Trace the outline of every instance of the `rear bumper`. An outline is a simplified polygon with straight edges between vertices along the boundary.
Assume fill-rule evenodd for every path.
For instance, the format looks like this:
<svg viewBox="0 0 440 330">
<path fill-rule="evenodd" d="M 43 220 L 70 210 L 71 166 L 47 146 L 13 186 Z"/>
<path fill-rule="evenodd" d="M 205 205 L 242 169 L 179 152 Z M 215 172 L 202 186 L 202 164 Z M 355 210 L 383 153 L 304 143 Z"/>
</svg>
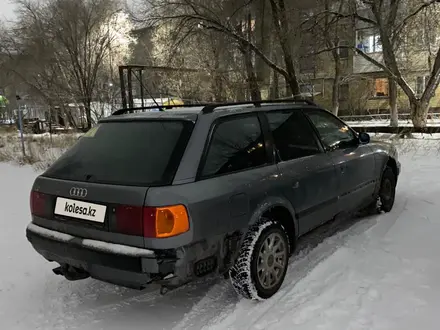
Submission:
<svg viewBox="0 0 440 330">
<path fill-rule="evenodd" d="M 70 265 L 83 270 L 89 273 L 91 277 L 108 282 L 129 287 L 138 288 L 144 287 L 155 279 L 171 274 L 174 270 L 175 260 L 159 258 L 154 251 L 133 247 L 94 240 L 84 239 L 41 227 L 32 223 L 27 226 L 26 233 L 27 238 L 36 251 L 49 261 L 54 261 L 62 265 Z"/>
</svg>

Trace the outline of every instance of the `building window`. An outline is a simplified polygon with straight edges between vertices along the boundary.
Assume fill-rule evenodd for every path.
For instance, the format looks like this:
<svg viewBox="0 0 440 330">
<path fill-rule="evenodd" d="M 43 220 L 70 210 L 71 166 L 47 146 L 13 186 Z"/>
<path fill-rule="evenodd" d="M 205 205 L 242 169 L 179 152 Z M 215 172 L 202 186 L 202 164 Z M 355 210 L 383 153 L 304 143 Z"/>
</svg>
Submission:
<svg viewBox="0 0 440 330">
<path fill-rule="evenodd" d="M 339 48 L 339 53 L 340 59 L 347 59 L 349 56 L 349 49 L 347 48 Z M 339 42 L 339 45 L 343 47 L 347 47 L 349 46 L 349 42 L 345 40 L 343 40 Z"/>
<path fill-rule="evenodd" d="M 373 30 L 369 29 L 367 29 L 363 30 L 357 31 L 357 48 L 361 50 L 366 53 L 375 53 L 382 52 L 383 49 L 379 34 Z"/>
<path fill-rule="evenodd" d="M 416 78 L 416 95 L 420 97 L 421 96 L 422 96 L 426 88 L 426 84 L 427 85 L 430 78 L 430 76 L 420 76 Z M 435 88 L 432 95 L 432 97 L 435 96 Z"/>
<path fill-rule="evenodd" d="M 302 96 L 308 97 L 312 97 L 318 95 L 323 95 L 323 84 L 319 81 L 321 80 L 316 80 L 312 82 L 302 83 L 300 85 L 300 92 Z"/>
<path fill-rule="evenodd" d="M 387 78 L 376 78 L 374 81 L 374 97 L 388 97 L 389 95 L 389 83 Z"/>
<path fill-rule="evenodd" d="M 347 100 L 349 97 L 349 84 L 347 83 L 345 83 L 340 85 L 339 94 L 339 100 Z"/>
<path fill-rule="evenodd" d="M 314 59 L 309 57 L 310 58 L 301 58 L 299 62 L 300 68 L 300 72 L 305 74 L 308 73 L 313 73 L 315 70 L 315 64 Z"/>
</svg>

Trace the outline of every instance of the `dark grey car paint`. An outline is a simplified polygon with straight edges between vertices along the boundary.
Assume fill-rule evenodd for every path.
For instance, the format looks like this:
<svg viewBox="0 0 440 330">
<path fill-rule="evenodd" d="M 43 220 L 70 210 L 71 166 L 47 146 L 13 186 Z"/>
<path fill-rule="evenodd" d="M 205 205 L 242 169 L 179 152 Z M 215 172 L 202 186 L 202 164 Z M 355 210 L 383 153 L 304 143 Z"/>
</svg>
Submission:
<svg viewBox="0 0 440 330">
<path fill-rule="evenodd" d="M 337 205 L 338 193 L 338 175 L 331 157 L 327 153 L 323 153 L 303 158 L 278 163 L 281 176 L 280 179 L 282 191 L 292 204 L 297 216 L 299 225 L 298 234 L 301 235 L 315 228 L 330 219 L 338 213 Z"/>
<path fill-rule="evenodd" d="M 114 205 L 119 204 L 137 206 L 143 206 L 148 187 L 125 186 L 61 180 L 40 176 L 34 181 L 33 190 L 47 194 L 52 196 L 51 203 L 51 211 L 49 219 L 33 217 L 34 222 L 44 227 L 65 233 L 85 238 L 93 238 L 114 243 L 127 244 L 139 247 L 144 247 L 144 241 L 142 237 L 131 236 L 119 234 L 115 232 L 115 228 Z M 107 210 L 104 224 L 85 221 L 80 221 L 59 216 L 54 215 L 53 211 L 55 207 L 56 197 L 62 197 L 75 200 L 86 201 L 107 206 Z M 72 198 L 69 192 L 72 187 L 86 188 L 88 193 L 86 198 Z"/>
<path fill-rule="evenodd" d="M 360 146 L 339 150 L 331 151 L 329 153 L 335 164 L 339 184 L 338 189 L 339 203 L 338 207 L 341 212 L 345 210 L 349 211 L 348 207 L 354 209 L 360 206 L 362 202 L 374 195 L 376 180 L 375 172 L 376 163 L 372 149 L 367 145 L 358 145 Z"/>
<path fill-rule="evenodd" d="M 226 234 L 237 231 L 246 232 L 250 224 L 255 223 L 265 211 L 275 206 L 283 206 L 291 213 L 294 224 L 295 236 L 301 235 L 330 219 L 347 206 L 358 204 L 372 197 L 382 172 L 390 157 L 398 158 L 394 147 L 374 142 L 348 149 L 332 151 L 301 159 L 270 164 L 258 168 L 202 180 L 197 180 L 199 165 L 214 121 L 220 117 L 249 112 L 261 112 L 277 109 L 301 109 L 305 106 L 293 106 L 289 104 L 237 110 L 221 110 L 205 115 L 197 114 L 197 110 L 188 111 L 182 110 L 163 113 L 152 113 L 111 117 L 103 121 L 146 120 L 150 118 L 180 118 L 196 122 L 193 132 L 179 166 L 172 185 L 161 187 L 137 187 L 56 180 L 39 176 L 34 183 L 33 189 L 47 194 L 69 198 L 69 190 L 73 187 L 87 188 L 89 193 L 84 200 L 108 206 L 105 224 L 101 227 L 69 219 L 58 218 L 44 219 L 33 216 L 33 222 L 41 226 L 81 237 L 157 250 L 174 249 L 181 251 L 181 247 L 189 247 L 201 242 L 204 252 L 192 255 L 193 260 L 210 253 L 219 248 Z M 114 204 L 122 204 L 138 206 L 162 206 L 184 204 L 188 209 L 190 220 L 190 228 L 188 232 L 175 237 L 163 239 L 144 238 L 112 233 Z"/>
<path fill-rule="evenodd" d="M 263 204 L 267 196 L 277 196 L 282 198 L 281 190 L 282 182 L 276 165 L 270 165 L 264 167 L 212 178 L 182 185 L 150 188 L 146 201 L 146 205 L 169 205 L 174 203 L 187 205 L 191 220 L 191 237 L 183 235 L 176 244 L 187 244 L 220 234 L 224 234 L 248 227 L 250 217 L 252 213 L 259 205 Z M 145 240 L 148 248 L 163 248 L 169 244 L 165 240 Z"/>
</svg>

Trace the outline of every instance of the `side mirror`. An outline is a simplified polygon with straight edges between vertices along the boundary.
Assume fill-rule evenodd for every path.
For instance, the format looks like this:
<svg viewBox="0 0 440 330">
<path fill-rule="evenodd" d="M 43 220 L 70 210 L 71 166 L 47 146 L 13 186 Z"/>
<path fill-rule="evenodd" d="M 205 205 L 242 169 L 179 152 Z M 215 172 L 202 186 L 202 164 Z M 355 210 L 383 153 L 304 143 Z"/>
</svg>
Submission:
<svg viewBox="0 0 440 330">
<path fill-rule="evenodd" d="M 368 133 L 362 132 L 360 132 L 358 138 L 359 138 L 359 142 L 362 144 L 368 144 L 370 141 L 370 137 Z"/>
</svg>

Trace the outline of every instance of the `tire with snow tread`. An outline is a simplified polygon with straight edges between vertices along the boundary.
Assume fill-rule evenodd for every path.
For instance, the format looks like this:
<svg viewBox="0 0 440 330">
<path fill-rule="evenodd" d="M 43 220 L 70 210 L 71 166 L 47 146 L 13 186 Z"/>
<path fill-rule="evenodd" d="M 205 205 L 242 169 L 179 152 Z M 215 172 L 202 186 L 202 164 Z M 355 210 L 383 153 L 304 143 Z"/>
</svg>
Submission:
<svg viewBox="0 0 440 330">
<path fill-rule="evenodd" d="M 381 183 L 378 194 L 373 202 L 359 212 L 359 216 L 364 216 L 380 214 L 382 211 L 387 213 L 391 211 L 393 207 L 395 199 L 395 191 L 397 183 L 396 177 L 393 170 L 387 166 L 384 171 L 382 175 Z M 384 194 L 384 190 L 388 190 L 389 194 Z M 387 184 L 390 190 L 384 188 Z"/>
<path fill-rule="evenodd" d="M 234 265 L 229 272 L 231 281 L 234 288 L 237 293 L 247 299 L 258 300 L 264 300 L 269 298 L 277 292 L 283 283 L 288 267 L 288 260 L 290 255 L 289 250 L 289 239 L 287 234 L 282 225 L 269 219 L 263 219 L 250 227 L 243 242 L 239 255 Z M 259 254 L 262 247 L 267 238 L 274 234 L 281 238 L 286 250 L 286 255 L 283 269 L 278 282 L 272 288 L 264 288 L 261 284 L 258 278 L 257 263 L 259 258 Z"/>
<path fill-rule="evenodd" d="M 381 204 L 381 210 L 385 212 L 389 212 L 392 210 L 395 200 L 395 195 L 397 182 L 396 177 L 392 169 L 387 166 L 384 171 L 382 177 L 380 189 L 379 193 L 379 197 Z"/>
</svg>

